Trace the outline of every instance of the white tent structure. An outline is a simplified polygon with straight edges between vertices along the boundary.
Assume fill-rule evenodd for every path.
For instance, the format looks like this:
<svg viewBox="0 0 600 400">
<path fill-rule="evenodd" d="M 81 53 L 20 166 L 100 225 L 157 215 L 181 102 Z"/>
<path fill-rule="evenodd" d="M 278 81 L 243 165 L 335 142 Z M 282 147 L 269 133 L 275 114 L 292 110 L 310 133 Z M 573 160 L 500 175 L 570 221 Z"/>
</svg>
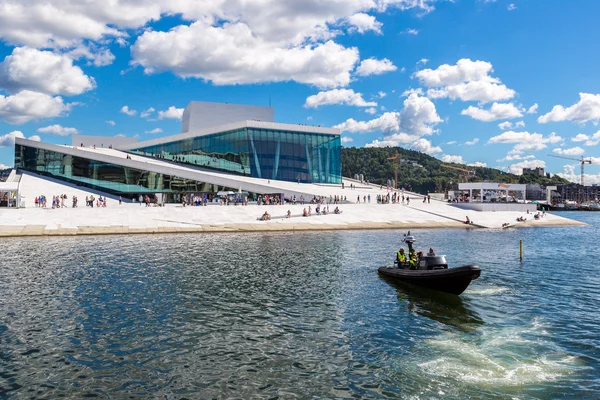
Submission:
<svg viewBox="0 0 600 400">
<path fill-rule="evenodd" d="M 505 192 L 507 201 L 509 198 L 509 192 L 519 192 L 523 195 L 521 197 L 524 202 L 526 199 L 526 184 L 511 184 L 487 182 L 478 182 L 476 183 L 459 183 L 459 190 L 464 191 L 469 191 L 469 201 L 474 203 L 473 191 L 478 191 L 478 202 L 484 202 L 484 193 L 489 192 L 500 193 Z"/>
</svg>

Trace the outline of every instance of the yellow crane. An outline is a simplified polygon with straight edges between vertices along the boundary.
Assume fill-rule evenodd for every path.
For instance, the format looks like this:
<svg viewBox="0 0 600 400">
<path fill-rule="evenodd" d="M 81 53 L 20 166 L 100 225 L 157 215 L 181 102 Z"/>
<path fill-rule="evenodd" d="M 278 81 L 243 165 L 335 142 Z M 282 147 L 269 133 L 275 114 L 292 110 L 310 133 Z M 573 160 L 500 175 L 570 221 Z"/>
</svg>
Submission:
<svg viewBox="0 0 600 400">
<path fill-rule="evenodd" d="M 460 182 L 460 177 L 464 177 L 465 182 L 468 182 L 468 178 L 474 176 L 475 176 L 475 171 L 473 170 L 462 168 L 444 164 L 441 164 L 441 167 L 445 168 L 452 169 L 459 171 L 459 180 Z"/>
<path fill-rule="evenodd" d="M 578 161 L 581 165 L 581 185 L 584 186 L 584 167 L 585 163 L 592 164 L 592 160 L 590 159 L 586 159 L 582 156 L 581 155 L 581 159 L 574 158 L 561 156 L 550 154 L 547 155 L 557 158 L 565 159 L 569 160 Z"/>
</svg>

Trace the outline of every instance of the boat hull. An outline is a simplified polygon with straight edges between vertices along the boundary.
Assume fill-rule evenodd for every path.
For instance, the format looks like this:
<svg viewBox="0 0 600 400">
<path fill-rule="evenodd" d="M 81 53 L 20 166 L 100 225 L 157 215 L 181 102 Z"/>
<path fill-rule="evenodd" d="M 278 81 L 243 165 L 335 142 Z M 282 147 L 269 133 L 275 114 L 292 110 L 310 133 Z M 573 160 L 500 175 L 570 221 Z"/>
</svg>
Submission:
<svg viewBox="0 0 600 400">
<path fill-rule="evenodd" d="M 472 280 L 476 279 L 480 276 L 481 272 L 480 268 L 474 264 L 460 267 L 435 270 L 412 270 L 396 268 L 381 267 L 377 270 L 381 275 L 400 282 L 412 284 L 430 289 L 452 294 L 459 295 L 468 287 Z"/>
</svg>

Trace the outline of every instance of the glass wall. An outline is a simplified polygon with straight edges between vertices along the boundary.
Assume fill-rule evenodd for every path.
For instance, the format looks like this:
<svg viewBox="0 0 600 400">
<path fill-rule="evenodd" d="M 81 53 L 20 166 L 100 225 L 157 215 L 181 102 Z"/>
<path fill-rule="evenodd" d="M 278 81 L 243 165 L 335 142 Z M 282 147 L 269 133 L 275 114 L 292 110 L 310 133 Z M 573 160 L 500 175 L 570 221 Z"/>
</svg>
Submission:
<svg viewBox="0 0 600 400">
<path fill-rule="evenodd" d="M 158 173 L 140 170 L 51 151 L 20 145 L 15 145 L 15 167 L 24 170 L 47 176 L 69 183 L 129 198 L 140 195 L 162 193 L 167 195 L 167 201 L 178 201 L 180 194 L 200 194 L 204 193 L 212 194 L 225 190 L 234 190 L 220 186 Z"/>
<path fill-rule="evenodd" d="M 341 184 L 341 143 L 339 135 L 317 134 L 267 129 L 245 128 L 239 130 L 203 136 L 152 146 L 132 150 L 133 153 L 155 157 L 179 163 L 259 178 L 308 183 L 322 183 Z"/>
</svg>

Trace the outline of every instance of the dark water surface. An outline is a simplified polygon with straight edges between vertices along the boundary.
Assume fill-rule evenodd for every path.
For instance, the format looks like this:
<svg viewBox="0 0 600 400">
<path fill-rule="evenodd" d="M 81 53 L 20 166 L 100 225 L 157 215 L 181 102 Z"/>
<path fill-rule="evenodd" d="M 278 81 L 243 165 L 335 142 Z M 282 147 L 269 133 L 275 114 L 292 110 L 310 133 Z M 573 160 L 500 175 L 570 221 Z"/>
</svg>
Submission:
<svg viewBox="0 0 600 400">
<path fill-rule="evenodd" d="M 392 260 L 402 232 L 389 230 L 292 233 L 156 235 L 33 238 L 13 238 L 0 240 L 0 397 L 203 398 L 345 398 L 406 398 L 417 399 L 516 398 L 521 399 L 600 398 L 600 270 L 598 252 L 600 213 L 570 213 L 564 215 L 589 222 L 591 226 L 506 230 L 416 230 L 419 248 L 433 247 L 453 264 L 478 263 L 483 274 L 460 298 L 395 287 L 379 277 L 376 268 Z M 518 257 L 518 241 L 524 239 L 525 257 L 521 264 Z"/>
</svg>

